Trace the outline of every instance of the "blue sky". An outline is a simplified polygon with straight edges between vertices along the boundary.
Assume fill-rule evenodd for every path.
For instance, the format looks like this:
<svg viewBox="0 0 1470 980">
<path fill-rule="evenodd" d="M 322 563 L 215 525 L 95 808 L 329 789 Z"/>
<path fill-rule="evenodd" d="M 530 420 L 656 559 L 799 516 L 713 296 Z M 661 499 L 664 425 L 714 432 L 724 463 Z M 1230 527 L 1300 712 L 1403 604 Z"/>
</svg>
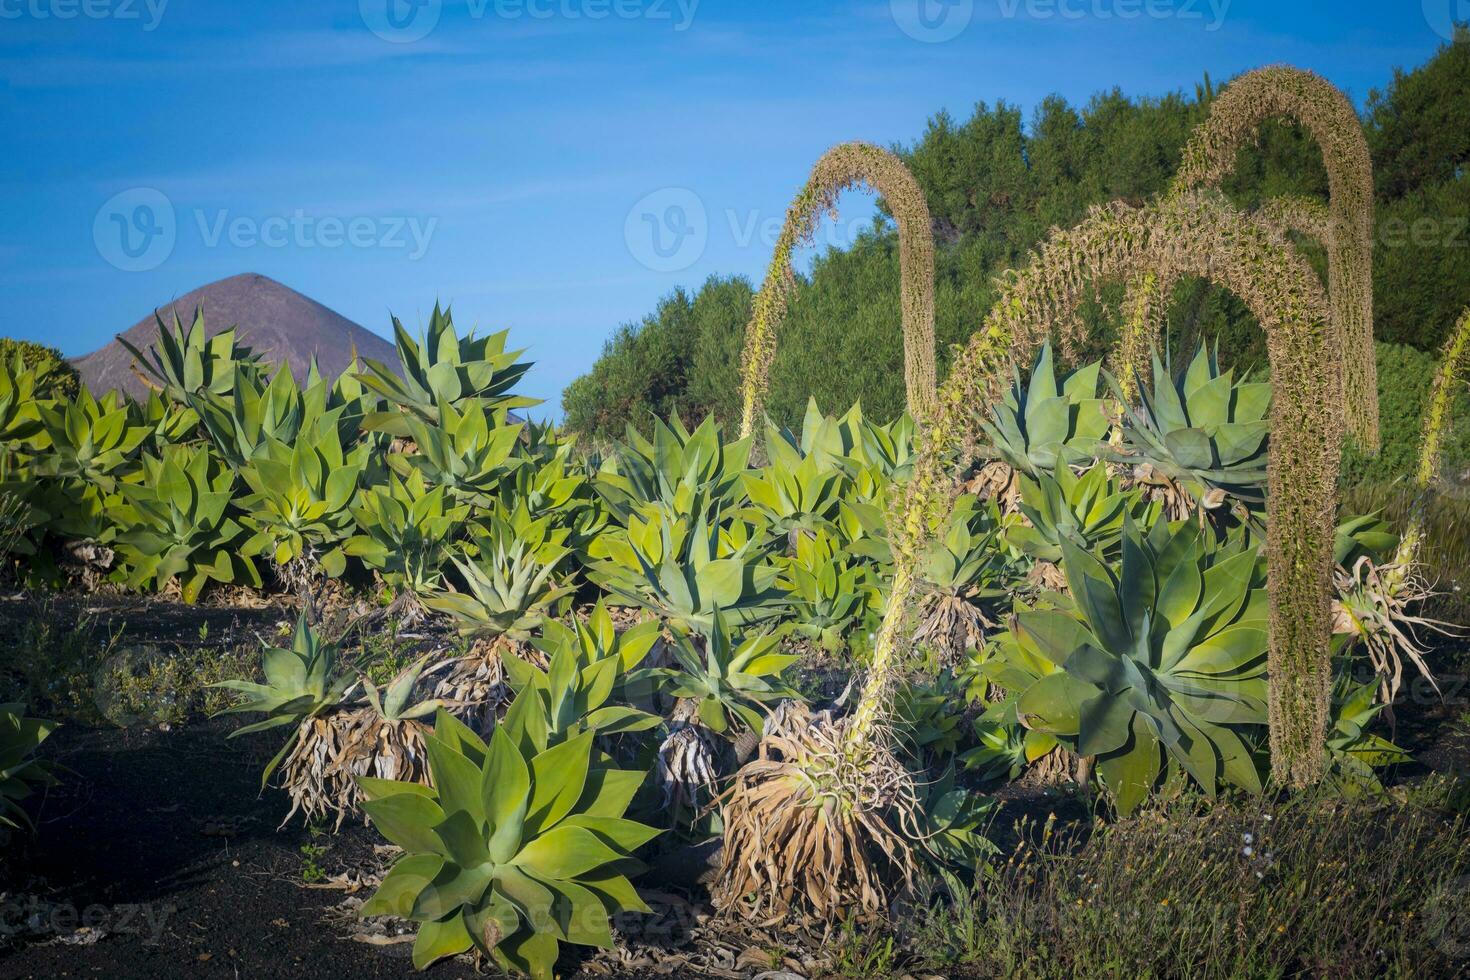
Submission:
<svg viewBox="0 0 1470 980">
<path fill-rule="evenodd" d="M 877 0 L 843 3 L 731 0 L 0 0 L 0 286 L 1 334 L 45 341 L 74 356 L 94 349 L 168 299 L 223 276 L 254 270 L 280 280 L 379 333 L 390 333 L 390 312 L 416 327 L 438 299 L 452 303 L 459 325 L 509 329 L 537 364 L 525 387 L 558 414 L 561 388 L 591 365 L 611 330 L 650 311 L 659 297 L 719 272 L 759 276 L 786 205 L 819 152 L 838 140 L 913 141 L 940 108 L 964 119 L 976 101 L 1006 99 L 1029 111 L 1051 92 L 1078 102 L 1114 84 L 1135 95 L 1190 91 L 1206 70 L 1219 80 L 1264 63 L 1287 62 L 1321 72 L 1361 102 L 1399 66 L 1414 67 L 1431 56 L 1454 17 L 1470 20 L 1470 0 Z M 842 244 L 872 214 L 870 202 L 854 197 L 822 241 Z"/>
</svg>

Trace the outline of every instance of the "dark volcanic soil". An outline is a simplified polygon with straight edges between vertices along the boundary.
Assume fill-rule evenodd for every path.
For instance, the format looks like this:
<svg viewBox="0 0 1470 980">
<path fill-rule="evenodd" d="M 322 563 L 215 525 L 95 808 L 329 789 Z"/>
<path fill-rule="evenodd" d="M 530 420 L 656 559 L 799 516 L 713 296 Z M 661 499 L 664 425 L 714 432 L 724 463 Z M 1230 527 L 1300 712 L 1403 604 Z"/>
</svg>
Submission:
<svg viewBox="0 0 1470 980">
<path fill-rule="evenodd" d="M 0 880 L 0 978 L 104 977 L 113 980 L 133 978 L 402 977 L 413 975 L 407 944 L 379 948 L 346 938 L 344 928 L 323 923 L 324 912 L 342 900 L 343 891 L 304 887 L 302 844 L 327 845 L 317 863 L 329 873 L 369 859 L 376 835 L 361 826 L 314 838 L 296 821 L 277 832 L 287 804 L 279 790 L 259 795 L 259 774 L 274 741 L 225 741 L 233 721 L 202 722 L 172 732 L 59 729 L 47 754 L 73 770 L 37 807 L 38 835 L 10 842 Z M 436 979 L 475 975 L 470 967 L 451 961 L 425 974 Z M 94 943 L 75 942 L 89 938 L 84 925 L 107 933 Z M 17 930 L 28 935 L 14 946 Z"/>
</svg>

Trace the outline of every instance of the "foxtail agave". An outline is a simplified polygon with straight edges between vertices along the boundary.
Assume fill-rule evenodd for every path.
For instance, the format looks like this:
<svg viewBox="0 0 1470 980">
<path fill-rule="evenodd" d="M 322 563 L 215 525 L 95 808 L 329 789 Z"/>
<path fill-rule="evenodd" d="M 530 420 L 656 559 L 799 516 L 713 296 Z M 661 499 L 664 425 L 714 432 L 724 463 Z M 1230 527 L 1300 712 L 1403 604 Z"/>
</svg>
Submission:
<svg viewBox="0 0 1470 980">
<path fill-rule="evenodd" d="M 985 640 L 984 629 L 992 625 L 986 614 L 985 605 L 1005 595 L 1006 560 L 1000 546 L 1001 519 L 995 504 L 961 496 L 943 532 L 928 546 L 920 571 L 930 591 L 920 605 L 920 624 L 914 638 L 916 644 L 932 648 L 946 667 L 957 665 L 967 650 L 980 648 Z"/>
<path fill-rule="evenodd" d="M 695 715 L 706 728 L 721 734 L 742 728 L 760 734 L 764 719 L 758 707 L 798 696 L 784 680 L 784 671 L 800 657 L 780 652 L 780 635 L 770 632 L 744 636 L 732 634 L 722 611 L 715 610 L 710 626 L 697 641 L 687 633 L 676 632 L 672 650 L 679 669 L 656 668 L 646 673 L 660 681 L 671 696 L 696 702 Z"/>
<path fill-rule="evenodd" d="M 364 427 L 402 437 L 410 435 L 405 420 L 414 418 L 431 425 L 441 422 L 444 408 L 452 408 L 459 414 L 508 410 L 536 405 L 535 400 L 513 395 L 512 390 L 531 366 L 517 360 L 521 351 L 506 351 L 506 330 L 479 339 L 472 334 L 462 338 L 455 331 L 451 312 L 435 306 L 426 333 L 417 340 L 407 332 L 397 318 L 392 319 L 401 371 L 375 360 L 364 359 L 366 370 L 355 377 L 365 386 L 382 396 L 395 410 L 370 413 L 364 420 Z"/>
<path fill-rule="evenodd" d="M 152 387 L 158 388 L 172 402 L 188 404 L 195 395 L 207 394 L 225 396 L 233 391 L 240 377 L 257 378 L 266 371 L 257 354 L 238 342 L 234 326 L 211 335 L 206 331 L 203 311 L 197 309 L 189 327 L 185 327 L 175 311 L 171 328 L 157 314 L 158 338 L 146 355 L 123 337 L 117 338 L 145 374 L 138 375 Z"/>
<path fill-rule="evenodd" d="M 363 916 L 391 914 L 419 923 L 412 956 L 420 970 L 443 958 L 476 949 L 504 968 L 551 980 L 561 943 L 612 947 L 609 917 L 624 911 L 649 911 L 625 876 L 630 855 L 659 832 L 623 817 L 645 774 L 611 768 L 600 762 L 590 731 L 550 747 L 536 737 L 548 727 L 539 699 L 530 698 L 521 724 L 499 725 L 487 742 L 442 711 L 426 741 L 431 785 L 366 778 L 359 781 L 367 799 L 362 806 L 382 834 L 405 851 L 361 910 Z"/>
<path fill-rule="evenodd" d="M 1151 791 L 1170 763 L 1180 766 L 1210 795 L 1223 782 L 1256 792 L 1262 784 L 1245 735 L 1247 728 L 1265 723 L 1267 627 L 1264 574 L 1254 545 L 1244 540 L 1212 550 L 1197 526 L 1156 523 L 1146 536 L 1130 523 L 1124 533 L 1122 565 L 1115 571 L 1070 542 L 1063 542 L 1063 564 L 1076 608 L 1020 612 L 1017 625 L 1059 670 L 1044 677 L 1021 694 L 1015 710 L 1025 726 L 1057 737 L 1082 757 L 1095 757 L 1101 780 L 1122 813 L 1131 812 Z"/>
<path fill-rule="evenodd" d="M 1171 364 L 1153 358 L 1153 385 L 1140 393 L 1140 406 L 1128 408 L 1123 428 L 1125 457 L 1137 461 L 1136 473 L 1141 483 L 1158 487 L 1171 505 L 1168 510 L 1177 518 L 1196 508 L 1214 512 L 1232 499 L 1255 509 L 1264 503 L 1267 469 L 1271 383 L 1235 379 L 1233 371 L 1221 372 L 1215 355 L 1203 346 L 1197 350 L 1184 374 L 1176 380 Z M 1116 381 L 1109 378 L 1122 401 L 1122 393 Z"/>
<path fill-rule="evenodd" d="M 1033 476 L 1053 473 L 1059 465 L 1080 465 L 1092 462 L 1111 425 L 1102 399 L 1097 397 L 1101 365 L 1093 364 L 1058 377 L 1051 345 L 1047 342 L 1038 353 L 1028 380 L 1024 384 L 1018 370 L 1011 390 L 993 410 L 991 420 L 982 425 L 997 455 L 1017 471 Z"/>
<path fill-rule="evenodd" d="M 622 602 L 648 609 L 678 628 L 710 630 L 717 609 L 730 621 L 742 627 L 772 619 L 782 611 L 784 596 L 776 586 L 778 569 L 765 561 L 747 525 L 737 520 L 724 527 L 717 518 L 674 518 L 665 513 L 646 521 L 634 514 L 625 533 L 606 533 L 590 546 L 591 578 Z"/>
<path fill-rule="evenodd" d="M 564 545 L 568 530 L 549 529 L 549 516 L 533 522 L 522 512 L 523 520 L 516 525 L 496 517 L 488 532 L 478 537 L 479 558 L 474 561 L 452 559 L 468 589 L 463 592 L 435 592 L 424 599 L 429 607 L 452 615 L 466 634 L 503 634 L 514 640 L 525 640 L 557 611 L 557 607 L 576 589 L 558 580 L 559 569 L 571 550 Z"/>
<path fill-rule="evenodd" d="M 1066 540 L 1109 559 L 1118 557 L 1124 523 L 1129 516 L 1142 517 L 1138 512 L 1140 492 L 1121 490 L 1108 471 L 1106 463 L 1098 462 L 1080 474 L 1060 463 L 1054 474 L 1038 473 L 1034 478 L 1022 477 L 1019 482 L 1019 510 L 1029 523 L 1011 522 L 1004 529 L 1005 541 L 1039 561 L 1056 564 L 1062 560 L 1062 542 Z"/>
<path fill-rule="evenodd" d="M 234 474 L 214 457 L 206 445 L 168 447 L 161 458 L 144 455 L 138 483 L 119 484 L 122 500 L 113 517 L 120 529 L 115 537 L 116 549 L 125 562 L 125 577 L 133 588 L 151 584 L 158 591 L 177 579 L 184 601 L 192 603 L 208 583 L 261 585 L 258 570 L 243 548 L 247 533 L 232 513 Z"/>
<path fill-rule="evenodd" d="M 246 553 L 267 555 L 291 585 L 304 586 L 319 570 L 332 577 L 340 576 L 346 569 L 345 543 L 356 527 L 349 507 L 357 493 L 359 480 L 366 465 L 366 445 L 345 453 L 334 417 L 326 414 L 299 434 L 291 445 L 269 437 L 258 454 L 241 469 L 241 477 L 252 492 L 241 500 L 244 524 L 255 533 L 245 546 Z"/>
<path fill-rule="evenodd" d="M 422 596 L 439 588 L 442 581 L 442 569 L 448 563 L 455 537 L 469 516 L 469 507 L 448 501 L 446 487 L 429 488 L 416 470 L 403 479 L 391 473 L 386 485 L 367 488 L 359 493 L 353 512 L 359 531 L 344 544 L 346 555 L 360 558 L 368 568 L 378 571 L 390 586 L 403 595 Z"/>
</svg>

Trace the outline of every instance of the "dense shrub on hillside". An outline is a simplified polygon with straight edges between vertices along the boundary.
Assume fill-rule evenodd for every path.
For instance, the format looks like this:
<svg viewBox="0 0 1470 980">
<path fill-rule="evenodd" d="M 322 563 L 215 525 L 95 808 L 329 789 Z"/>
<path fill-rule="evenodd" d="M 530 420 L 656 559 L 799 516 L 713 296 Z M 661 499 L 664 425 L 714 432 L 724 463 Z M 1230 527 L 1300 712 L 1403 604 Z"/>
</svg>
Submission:
<svg viewBox="0 0 1470 980">
<path fill-rule="evenodd" d="M 939 113 L 917 142 L 898 151 L 925 191 L 936 235 L 936 329 L 941 377 L 947 368 L 949 347 L 970 337 L 995 300 L 994 277 L 1021 264 L 1050 228 L 1078 223 L 1089 206 L 1117 199 L 1138 203 L 1165 189 L 1177 167 L 1185 141 L 1217 93 L 1207 78 L 1194 95 L 1130 99 L 1114 89 L 1076 108 L 1057 96 L 1044 101 L 1029 120 L 1013 105 L 979 103 L 966 121 Z M 1379 339 L 1434 352 L 1470 298 L 1470 182 L 1462 173 L 1470 148 L 1470 126 L 1460 124 L 1470 102 L 1470 43 L 1456 43 L 1369 97 L 1364 124 L 1379 188 L 1374 270 L 1375 332 Z M 875 418 L 892 418 L 904 406 L 897 244 L 892 222 L 885 220 L 846 249 L 820 253 L 800 281 L 782 329 L 766 408 L 778 422 L 796 423 L 811 396 L 830 412 L 860 400 Z M 708 292 L 729 289 L 729 280 L 713 279 L 692 296 L 678 292 L 640 329 L 624 327 L 590 374 L 572 383 L 563 399 L 571 429 L 600 435 L 618 432 L 653 406 L 676 406 L 696 418 L 711 410 L 724 419 L 745 319 L 732 315 L 702 319 L 698 336 L 674 358 L 664 352 L 674 333 L 667 304 L 698 309 Z M 1286 194 L 1327 200 L 1328 182 L 1320 151 L 1301 128 L 1270 120 L 1261 127 L 1258 146 L 1245 150 L 1224 190 L 1247 208 Z M 1263 335 L 1241 302 L 1197 281 L 1180 283 L 1170 308 L 1168 336 L 1183 349 L 1202 339 L 1218 341 L 1227 364 L 1265 366 Z M 1104 289 L 1083 316 L 1096 341 L 1082 355 L 1096 358 L 1109 348 L 1122 296 L 1118 289 Z M 1303 242 L 1308 257 L 1322 271 L 1321 249 Z"/>
<path fill-rule="evenodd" d="M 603 353 L 591 372 L 573 381 L 562 397 L 568 427 L 598 442 L 621 437 L 628 422 L 646 430 L 653 417 L 667 418 L 675 414 L 698 419 L 713 411 L 723 422 L 736 418 L 739 412 L 737 369 L 741 339 L 750 311 L 752 289 L 742 278 L 710 278 L 693 297 L 681 289 L 659 303 L 658 309 L 639 324 L 625 324 L 605 343 Z"/>
<path fill-rule="evenodd" d="M 75 369 L 57 349 L 31 341 L 0 337 L 0 360 L 8 364 L 18 353 L 25 367 L 36 370 L 38 381 L 36 394 L 40 397 L 73 397 L 78 393 L 80 379 Z"/>
</svg>

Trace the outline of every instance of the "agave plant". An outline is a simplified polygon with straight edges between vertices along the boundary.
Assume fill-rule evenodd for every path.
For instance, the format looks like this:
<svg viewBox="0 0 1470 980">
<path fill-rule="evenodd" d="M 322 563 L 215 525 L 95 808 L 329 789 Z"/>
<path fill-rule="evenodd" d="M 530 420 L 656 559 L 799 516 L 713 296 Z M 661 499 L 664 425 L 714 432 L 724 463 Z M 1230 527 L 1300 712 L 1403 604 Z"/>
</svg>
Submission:
<svg viewBox="0 0 1470 980">
<path fill-rule="evenodd" d="M 1040 350 L 1028 380 L 1024 385 L 1018 370 L 1013 387 L 1002 402 L 992 409 L 991 420 L 981 424 L 995 452 L 1015 470 L 1032 476 L 1054 473 L 1059 465 L 1082 465 L 1092 462 L 1111 425 L 1104 401 L 1097 397 L 1101 364 L 1093 363 L 1058 378 L 1049 342 Z"/>
<path fill-rule="evenodd" d="M 947 524 L 922 557 L 921 574 L 931 589 L 923 604 L 914 643 L 933 649 L 944 663 L 955 665 L 966 650 L 979 648 L 984 642 L 984 627 L 990 625 L 981 606 L 1006 594 L 1007 559 L 998 544 L 1001 530 L 1000 516 L 994 502 L 981 502 L 969 495 L 959 497 Z"/>
<path fill-rule="evenodd" d="M 253 561 L 243 552 L 246 531 L 230 512 L 235 475 L 214 456 L 207 446 L 167 447 L 161 458 L 144 455 L 138 483 L 119 484 L 122 500 L 112 517 L 119 527 L 114 543 L 126 566 L 126 581 L 135 588 L 148 584 L 159 590 L 178 579 L 184 601 L 193 603 L 207 583 L 261 585 L 261 580 Z"/>
<path fill-rule="evenodd" d="M 478 339 L 473 334 L 460 338 L 453 324 L 452 313 L 435 305 L 426 333 L 416 341 L 395 317 L 393 321 L 400 370 L 375 360 L 363 359 L 367 370 L 354 376 L 364 385 L 380 395 L 397 410 L 372 412 L 365 418 L 364 427 L 403 437 L 411 435 L 406 426 L 409 417 L 432 426 L 441 423 L 444 408 L 451 408 L 459 415 L 506 410 L 537 405 L 535 400 L 514 395 L 511 391 L 532 365 L 516 361 L 522 351 L 506 351 L 506 330 Z"/>
<path fill-rule="evenodd" d="M 562 436 L 529 422 L 522 430 L 524 443 L 520 451 L 524 459 L 500 484 L 496 510 L 504 513 L 523 509 L 533 518 L 550 517 L 556 526 L 572 528 L 575 536 L 585 537 L 595 532 L 594 522 L 601 516 L 591 496 L 590 480 L 577 458 L 575 438 Z"/>
<path fill-rule="evenodd" d="M 128 405 L 114 391 L 98 401 L 83 387 L 74 400 L 50 405 L 43 404 L 38 407 L 41 424 L 50 443 L 38 459 L 38 474 L 49 477 L 75 481 L 94 486 L 106 494 L 115 491 L 117 473 L 131 461 L 135 452 L 150 432 L 146 427 L 134 424 Z"/>
<path fill-rule="evenodd" d="M 894 730 L 901 743 L 920 758 L 948 757 L 955 754 L 966 734 L 963 724 L 967 707 L 964 686 L 951 669 L 945 668 L 931 679 L 902 685 L 898 688 L 894 703 Z"/>
<path fill-rule="evenodd" d="M 958 754 L 957 761 L 984 781 L 1003 781 L 1017 779 L 1026 767 L 1054 752 L 1059 744 L 1053 736 L 1024 728 L 1015 717 L 1014 700 L 992 705 L 971 722 L 971 733 L 976 745 Z"/>
<path fill-rule="evenodd" d="M 830 653 L 843 649 L 849 631 L 873 605 L 876 591 L 868 567 L 848 560 L 834 536 L 825 530 L 811 536 L 798 538 L 793 556 L 780 562 L 779 587 L 785 591 L 791 616 L 791 630 Z"/>
<path fill-rule="evenodd" d="M 366 674 L 361 675 L 360 680 L 364 694 L 370 706 L 377 715 L 388 722 L 401 722 L 421 719 L 435 713 L 445 705 L 436 699 L 418 701 L 414 699 L 415 690 L 430 657 L 426 655 L 405 668 L 381 691 Z"/>
<path fill-rule="evenodd" d="M 20 804 L 37 790 L 56 785 L 57 781 L 52 765 L 34 757 L 37 750 L 56 727 L 52 722 L 26 717 L 24 704 L 0 704 L 0 826 L 11 828 L 32 827 L 31 821 Z"/>
<path fill-rule="evenodd" d="M 291 445 L 313 417 L 302 391 L 289 369 L 281 369 L 267 382 L 259 374 L 237 373 L 233 390 L 225 395 L 203 392 L 190 397 L 189 402 L 200 418 L 203 429 L 223 459 L 238 470 L 266 451 L 272 442 Z"/>
<path fill-rule="evenodd" d="M 661 724 L 661 717 L 630 705 L 629 681 L 661 638 L 657 621 L 646 621 L 618 634 L 604 604 L 598 603 L 585 622 L 574 617 L 570 627 L 558 621 L 548 621 L 533 645 L 548 659 L 545 671 L 520 657 L 507 657 L 504 662 L 507 677 L 519 700 L 511 708 L 529 712 L 524 723 L 508 715 L 508 725 L 533 724 L 544 718 L 547 728 L 542 739 L 539 732 L 537 741 L 551 747 L 588 731 L 603 735 L 651 730 Z M 535 698 L 541 702 L 541 708 L 532 711 L 528 703 Z M 528 704 L 523 710 L 515 706 L 522 701 Z"/>
<path fill-rule="evenodd" d="M 1344 675 L 1336 681 L 1326 748 L 1329 762 L 1328 782 L 1350 795 L 1381 792 L 1382 787 L 1375 769 L 1410 761 L 1409 754 L 1389 740 L 1368 730 L 1387 706 L 1376 700 L 1377 684 L 1374 680 L 1359 683 Z"/>
<path fill-rule="evenodd" d="M 11 444 L 23 442 L 35 436 L 42 428 L 38 410 L 42 404 L 37 395 L 39 381 L 36 370 L 25 365 L 20 352 L 16 351 L 8 362 L 0 361 L 0 442 Z"/>
<path fill-rule="evenodd" d="M 636 514 L 631 516 L 626 533 L 604 533 L 589 547 L 591 577 L 621 602 L 651 610 L 679 629 L 710 629 L 717 609 L 738 625 L 746 626 L 772 618 L 782 611 L 785 597 L 775 585 L 779 570 L 764 561 L 752 538 L 748 526 L 738 521 L 722 528 L 717 515 L 710 520 L 701 515 L 693 521 L 664 514 L 646 521 Z"/>
<path fill-rule="evenodd" d="M 1223 781 L 1256 792 L 1261 782 L 1244 731 L 1265 723 L 1268 616 L 1263 570 L 1256 547 L 1241 535 L 1214 549 L 1196 524 L 1172 528 L 1161 520 L 1145 536 L 1131 521 L 1125 526 L 1122 563 L 1117 572 L 1071 542 L 1062 541 L 1063 566 L 1076 608 L 1021 611 L 1017 626 L 1059 670 L 1042 678 L 1018 696 L 1017 715 L 1026 727 L 1053 735 L 1081 756 L 1096 758 L 1097 770 L 1121 813 L 1130 813 L 1153 788 L 1170 761 L 1181 767 L 1210 795 Z"/>
<path fill-rule="evenodd" d="M 1062 559 L 1061 542 L 1065 539 L 1108 560 L 1116 559 L 1119 553 L 1125 519 L 1131 515 L 1151 525 L 1150 515 L 1139 514 L 1137 510 L 1142 490 L 1123 491 L 1110 475 L 1106 463 L 1099 461 L 1079 475 L 1068 465 L 1059 465 L 1053 474 L 1039 473 L 1034 477 L 1020 477 L 1018 510 L 1030 523 L 1011 523 L 1005 530 L 1005 541 L 1039 561 L 1058 563 Z"/>
<path fill-rule="evenodd" d="M 268 764 L 262 776 L 262 788 L 297 742 L 303 723 L 341 705 L 353 682 L 351 675 L 338 670 L 338 647 L 324 641 L 310 627 L 304 614 L 298 618 L 290 648 L 267 647 L 263 652 L 264 684 L 238 679 L 222 681 L 212 686 L 233 690 L 246 695 L 240 702 L 223 710 L 220 714 L 259 713 L 265 717 L 232 732 L 230 738 L 281 727 L 290 727 L 292 731 L 289 740 Z"/>
<path fill-rule="evenodd" d="M 716 609 L 709 628 L 698 640 L 686 632 L 674 633 L 673 653 L 679 669 L 653 668 L 646 675 L 660 682 L 671 696 L 695 701 L 695 714 L 706 729 L 723 734 L 735 726 L 760 734 L 763 722 L 759 706 L 799 696 L 783 679 L 784 671 L 800 657 L 780 653 L 780 635 L 770 632 L 738 637 L 732 635 L 723 612 Z"/>
<path fill-rule="evenodd" d="M 828 526 L 829 520 L 836 514 L 846 481 L 844 470 L 834 462 L 823 463 L 815 453 L 805 455 L 773 429 L 767 429 L 767 465 L 744 475 L 744 488 L 751 503 L 774 533 L 788 537 L 793 546 L 798 537 Z"/>
<path fill-rule="evenodd" d="M 1140 405 L 1128 407 L 1123 429 L 1125 457 L 1137 463 L 1141 481 L 1159 487 L 1174 499 L 1174 517 L 1187 507 L 1215 511 L 1232 498 L 1253 509 L 1262 506 L 1266 487 L 1271 383 L 1235 378 L 1232 370 L 1221 373 L 1215 354 L 1202 345 L 1192 358 L 1183 376 L 1175 379 L 1171 365 L 1153 356 L 1153 387 L 1140 393 Z M 1108 381 L 1123 402 L 1121 385 L 1111 375 Z"/>
<path fill-rule="evenodd" d="M 575 587 L 558 582 L 555 577 L 570 549 L 564 544 L 568 531 L 549 529 L 549 517 L 532 522 L 528 517 L 516 524 L 496 518 L 489 531 L 478 538 L 479 559 L 471 563 L 455 557 L 454 562 L 468 588 L 467 592 L 437 592 L 424 598 L 427 606 L 454 616 L 463 632 L 471 634 L 503 634 L 515 640 L 525 640 L 553 615 L 559 603 L 575 591 Z"/>
<path fill-rule="evenodd" d="M 367 801 L 362 805 L 382 834 L 405 851 L 361 910 L 363 916 L 391 914 L 419 923 L 413 954 L 414 965 L 421 970 L 440 959 L 478 949 L 504 968 L 551 980 L 561 943 L 608 947 L 612 945 L 609 916 L 629 911 L 649 911 L 624 874 L 630 855 L 660 832 L 623 817 L 645 774 L 605 767 L 596 761 L 591 731 L 550 747 L 539 746 L 525 731 L 515 736 L 502 724 L 486 743 L 450 715 L 441 711 L 426 742 L 432 785 L 364 778 L 360 782 Z M 529 706 L 527 714 L 536 714 L 540 700 L 522 697 Z"/>
<path fill-rule="evenodd" d="M 189 403 L 193 396 L 205 393 L 228 397 L 240 376 L 257 377 L 265 370 L 259 358 L 251 349 L 238 343 L 234 327 L 209 336 L 205 327 L 203 311 L 197 309 L 190 326 L 186 329 L 175 311 L 171 329 L 157 315 L 158 339 L 146 355 L 123 337 L 117 338 L 133 357 L 136 363 L 149 377 L 144 379 L 161 390 L 168 399 L 179 403 Z"/>
<path fill-rule="evenodd" d="M 982 778 L 1015 777 L 1028 765 L 1053 757 L 1060 743 L 1054 735 L 1023 726 L 1016 712 L 1018 697 L 1044 678 L 1062 672 L 1061 668 L 1046 656 L 1031 635 L 1013 625 L 1009 629 L 993 634 L 984 649 L 973 652 L 962 674 L 966 684 L 967 700 L 989 700 L 985 711 L 972 722 L 972 730 L 979 744 L 958 756 L 958 761 L 967 768 L 978 770 Z M 1055 602 L 1058 598 L 1052 594 L 1043 599 Z"/>
<path fill-rule="evenodd" d="M 676 415 L 669 422 L 653 419 L 652 437 L 645 437 L 630 425 L 624 443 L 598 473 L 594 485 L 616 519 L 626 524 L 635 512 L 646 512 L 651 505 L 676 516 L 700 517 L 712 510 L 728 508 L 738 501 L 751 447 L 749 438 L 725 444 L 713 416 L 708 417 L 691 433 Z"/>
<path fill-rule="evenodd" d="M 254 533 L 244 548 L 250 554 L 267 554 L 276 566 L 304 585 L 316 568 L 335 578 L 346 570 L 346 556 L 343 546 L 356 527 L 350 508 L 357 491 L 359 479 L 365 467 L 366 446 L 345 453 L 334 416 L 326 414 L 304 429 L 290 445 L 268 436 L 259 454 L 249 460 L 239 473 L 251 492 L 240 500 L 244 525 Z"/>
<path fill-rule="evenodd" d="M 469 516 L 469 507 L 449 502 L 445 487 L 428 488 L 419 472 L 402 479 L 391 473 L 387 483 L 360 491 L 352 511 L 360 531 L 344 544 L 344 551 L 380 573 L 389 586 L 403 594 L 423 596 L 440 588 L 443 569 L 450 559 L 454 541 Z"/>
<path fill-rule="evenodd" d="M 480 403 L 471 403 L 460 412 L 448 404 L 442 407 L 437 422 L 428 423 L 412 416 L 404 416 L 403 423 L 414 447 L 412 452 L 389 456 L 389 464 L 401 477 L 413 472 L 419 473 L 428 485 L 445 488 L 456 502 L 482 508 L 490 507 L 496 498 L 502 482 L 523 461 L 513 453 L 522 428 L 519 424 L 506 424 L 504 412 L 487 411 Z"/>
<path fill-rule="evenodd" d="M 130 424 L 144 428 L 147 434 L 143 444 L 144 450 L 156 455 L 161 454 L 163 447 L 191 440 L 199 428 L 200 420 L 195 409 L 182 402 L 172 400 L 155 389 L 150 389 L 146 398 L 143 402 L 128 401 L 132 413 Z"/>
</svg>

